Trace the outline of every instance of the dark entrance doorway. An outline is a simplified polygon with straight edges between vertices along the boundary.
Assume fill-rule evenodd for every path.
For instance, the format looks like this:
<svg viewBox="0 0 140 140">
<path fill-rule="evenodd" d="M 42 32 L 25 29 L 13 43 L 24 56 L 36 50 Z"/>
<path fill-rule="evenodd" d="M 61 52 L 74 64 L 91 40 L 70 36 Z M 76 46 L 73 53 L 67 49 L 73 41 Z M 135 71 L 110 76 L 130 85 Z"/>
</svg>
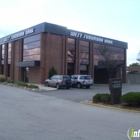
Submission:
<svg viewBox="0 0 140 140">
<path fill-rule="evenodd" d="M 88 73 L 88 65 L 80 65 L 80 74 L 82 74 L 85 75 L 83 74 L 87 75 Z"/>
<path fill-rule="evenodd" d="M 97 84 L 108 84 L 109 82 L 109 77 L 108 72 L 106 68 L 94 67 L 94 83 Z M 116 70 L 114 70 L 112 78 L 116 78 Z"/>
<path fill-rule="evenodd" d="M 30 68 L 27 67 L 23 68 L 23 81 L 27 83 L 28 83 L 29 77 L 29 69 Z"/>
<path fill-rule="evenodd" d="M 68 67 L 67 72 L 68 75 L 73 75 L 74 73 L 74 63 L 68 63 Z"/>
<path fill-rule="evenodd" d="M 107 70 L 105 68 L 101 68 L 95 67 L 94 70 L 94 83 L 97 84 L 107 84 L 108 83 L 108 79 L 109 79 Z"/>
</svg>

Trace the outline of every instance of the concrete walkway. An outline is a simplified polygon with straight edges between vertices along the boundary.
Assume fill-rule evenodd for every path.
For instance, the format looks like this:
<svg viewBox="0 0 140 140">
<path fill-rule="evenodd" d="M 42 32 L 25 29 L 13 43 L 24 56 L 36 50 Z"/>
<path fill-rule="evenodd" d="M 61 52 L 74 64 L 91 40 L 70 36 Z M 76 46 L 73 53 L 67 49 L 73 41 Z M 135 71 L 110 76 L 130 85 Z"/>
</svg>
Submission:
<svg viewBox="0 0 140 140">
<path fill-rule="evenodd" d="M 49 91 L 58 90 L 54 87 L 47 87 L 43 84 L 32 84 L 38 86 L 40 90 L 45 90 Z M 32 83 L 27 83 L 30 85 Z"/>
</svg>

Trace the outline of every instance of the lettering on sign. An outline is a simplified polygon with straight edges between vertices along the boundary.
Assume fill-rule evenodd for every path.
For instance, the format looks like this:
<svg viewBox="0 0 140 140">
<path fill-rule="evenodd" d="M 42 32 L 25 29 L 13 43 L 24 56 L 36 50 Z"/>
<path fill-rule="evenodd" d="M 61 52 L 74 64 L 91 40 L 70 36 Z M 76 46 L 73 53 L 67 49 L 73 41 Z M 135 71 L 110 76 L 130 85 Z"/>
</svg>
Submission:
<svg viewBox="0 0 140 140">
<path fill-rule="evenodd" d="M 82 33 L 74 32 L 70 32 L 70 36 L 82 38 Z"/>
<path fill-rule="evenodd" d="M 11 36 L 11 39 L 13 39 L 24 36 L 25 35 L 24 31 L 22 32 L 20 32 L 15 34 Z"/>
<path fill-rule="evenodd" d="M 71 31 L 70 34 L 70 36 L 78 38 L 82 38 L 83 39 L 95 41 L 109 44 L 113 44 L 113 40 L 108 39 L 104 39 L 104 38 L 92 35 L 85 34 L 73 31 Z"/>
<path fill-rule="evenodd" d="M 113 44 L 113 41 L 108 39 L 104 39 L 104 43 Z"/>
<path fill-rule="evenodd" d="M 27 35 L 33 33 L 34 33 L 35 29 L 36 28 L 32 28 L 30 29 L 29 29 L 25 31 L 25 35 Z"/>
<path fill-rule="evenodd" d="M 5 38 L 4 37 L 4 42 L 6 42 L 20 37 L 24 37 L 23 36 L 31 34 L 35 32 L 35 28 L 31 28 L 29 29 L 28 29 L 24 31 L 22 31 L 18 33 L 16 33 L 12 35 Z"/>
<path fill-rule="evenodd" d="M 11 38 L 11 36 L 6 37 L 8 38 L 4 38 L 4 42 L 9 41 Z"/>
<path fill-rule="evenodd" d="M 121 88 L 121 81 L 112 81 L 112 87 L 115 88 Z"/>
</svg>

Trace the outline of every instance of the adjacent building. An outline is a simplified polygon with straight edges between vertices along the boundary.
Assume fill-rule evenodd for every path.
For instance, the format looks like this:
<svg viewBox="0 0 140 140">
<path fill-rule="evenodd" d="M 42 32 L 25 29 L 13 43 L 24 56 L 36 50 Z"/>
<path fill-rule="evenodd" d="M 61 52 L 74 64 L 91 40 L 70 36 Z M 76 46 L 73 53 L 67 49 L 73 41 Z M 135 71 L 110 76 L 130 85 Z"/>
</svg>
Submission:
<svg viewBox="0 0 140 140">
<path fill-rule="evenodd" d="M 118 67 L 113 75 L 117 78 L 122 78 L 122 82 L 126 82 L 126 57 L 127 43 L 108 38 L 90 34 L 82 32 L 69 29 L 66 27 L 61 26 L 44 22 L 40 24 L 33 26 L 29 28 L 7 36 L 0 39 L 0 74 L 5 75 L 6 79 L 8 79 L 28 82 L 31 83 L 44 83 L 45 79 L 48 78 L 50 69 L 53 67 L 55 68 L 58 74 L 65 74 L 69 75 L 76 74 L 90 74 L 93 78 L 95 83 L 108 83 L 108 73 L 105 66 L 102 62 L 104 58 L 101 54 L 99 48 L 107 48 L 109 57 L 114 60 L 114 62 Z"/>
</svg>

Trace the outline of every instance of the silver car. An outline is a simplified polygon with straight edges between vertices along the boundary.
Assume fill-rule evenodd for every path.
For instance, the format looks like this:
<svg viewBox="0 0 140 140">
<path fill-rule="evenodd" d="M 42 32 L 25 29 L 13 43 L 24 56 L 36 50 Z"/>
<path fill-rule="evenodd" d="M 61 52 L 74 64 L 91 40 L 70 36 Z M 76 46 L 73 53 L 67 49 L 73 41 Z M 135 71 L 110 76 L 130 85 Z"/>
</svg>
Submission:
<svg viewBox="0 0 140 140">
<path fill-rule="evenodd" d="M 71 86 L 71 80 L 70 76 L 66 75 L 56 75 L 52 76 L 50 79 L 46 79 L 45 82 L 45 86 L 49 86 L 56 87 L 58 89 L 62 87 L 66 87 L 68 90 Z"/>
<path fill-rule="evenodd" d="M 72 75 L 71 77 L 72 85 L 73 87 L 82 88 L 83 87 L 90 88 L 91 85 L 93 85 L 93 80 L 90 75 Z"/>
</svg>

